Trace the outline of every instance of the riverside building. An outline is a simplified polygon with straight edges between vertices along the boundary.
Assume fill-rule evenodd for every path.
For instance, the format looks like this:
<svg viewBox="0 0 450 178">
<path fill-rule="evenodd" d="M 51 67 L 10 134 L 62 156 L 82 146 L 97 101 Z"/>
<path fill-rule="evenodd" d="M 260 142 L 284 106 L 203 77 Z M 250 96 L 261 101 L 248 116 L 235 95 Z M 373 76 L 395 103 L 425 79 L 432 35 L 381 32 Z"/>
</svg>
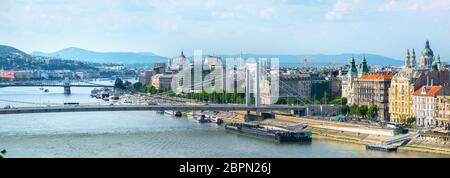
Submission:
<svg viewBox="0 0 450 178">
<path fill-rule="evenodd" d="M 349 66 L 348 70 L 347 75 L 341 76 L 342 80 L 342 97 L 346 97 L 348 99 L 348 103 L 354 103 L 355 95 L 354 85 L 354 81 L 359 77 L 369 72 L 369 70 L 365 56 L 359 66 L 359 73 L 357 68 L 356 67 L 355 58 L 353 57 L 352 56 Z"/>
<path fill-rule="evenodd" d="M 447 95 L 450 90 L 446 89 L 442 86 L 432 86 L 426 85 L 428 86 L 423 86 L 419 89 L 414 92 L 413 97 L 413 113 L 416 118 L 416 125 L 420 127 L 432 127 L 440 125 L 437 121 L 436 116 L 437 111 L 438 111 L 436 107 L 437 103 L 437 95 Z M 446 113 L 441 113 L 444 114 Z"/>
<path fill-rule="evenodd" d="M 405 123 L 406 119 L 411 117 L 415 117 L 413 111 L 413 94 L 423 86 L 426 85 L 426 86 L 430 85 L 434 86 L 443 85 L 449 82 L 449 71 L 441 65 L 440 57 L 435 58 L 433 51 L 430 47 L 429 42 L 427 40 L 425 48 L 422 52 L 420 58 L 419 65 L 416 67 L 415 60 L 415 51 L 411 54 L 408 49 L 405 61 L 405 66 L 393 77 L 389 91 L 389 101 L 390 117 L 391 121 L 398 123 Z"/>
<path fill-rule="evenodd" d="M 446 95 L 448 96 L 437 96 L 436 101 L 436 125 L 442 127 L 446 127 L 448 130 L 450 127 L 450 96 Z"/>
<path fill-rule="evenodd" d="M 364 105 L 376 105 L 378 109 L 378 116 L 379 120 L 384 121 L 389 121 L 389 90 L 390 84 L 394 74 L 364 74 L 358 78 L 354 80 L 353 86 L 354 94 L 352 100 L 351 98 L 352 104 Z"/>
</svg>

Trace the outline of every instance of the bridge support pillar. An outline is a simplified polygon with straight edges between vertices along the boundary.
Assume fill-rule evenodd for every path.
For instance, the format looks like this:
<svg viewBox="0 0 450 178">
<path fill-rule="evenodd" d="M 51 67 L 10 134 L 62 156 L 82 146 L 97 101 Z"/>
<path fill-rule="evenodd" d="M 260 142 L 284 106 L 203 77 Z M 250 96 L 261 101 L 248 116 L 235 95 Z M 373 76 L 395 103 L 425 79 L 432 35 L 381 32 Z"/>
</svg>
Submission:
<svg viewBox="0 0 450 178">
<path fill-rule="evenodd" d="M 71 91 L 70 86 L 64 86 L 64 94 L 69 95 L 71 94 Z"/>
<path fill-rule="evenodd" d="M 64 81 L 64 94 L 69 95 L 71 94 L 71 89 L 70 88 L 71 84 L 70 86 L 70 81 L 68 77 L 66 77 Z"/>
</svg>

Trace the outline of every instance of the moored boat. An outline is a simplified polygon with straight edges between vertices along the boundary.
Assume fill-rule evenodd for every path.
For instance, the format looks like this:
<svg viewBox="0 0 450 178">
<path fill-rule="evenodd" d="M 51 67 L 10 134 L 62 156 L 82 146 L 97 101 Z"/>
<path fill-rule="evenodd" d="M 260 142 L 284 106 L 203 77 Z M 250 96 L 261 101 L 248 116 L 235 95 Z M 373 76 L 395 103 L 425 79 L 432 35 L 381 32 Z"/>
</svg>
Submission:
<svg viewBox="0 0 450 178">
<path fill-rule="evenodd" d="M 303 125 L 301 127 L 291 128 L 284 128 L 276 126 L 262 126 L 257 123 L 251 122 L 245 122 L 243 123 L 234 123 L 225 125 L 225 129 L 232 132 L 237 133 L 248 136 L 251 136 L 259 138 L 266 139 L 278 142 L 312 142 L 312 135 L 311 131 L 306 129 L 309 126 Z"/>
<path fill-rule="evenodd" d="M 164 113 L 170 115 L 170 116 L 181 117 L 182 115 L 182 113 L 180 111 L 166 110 L 165 109 Z"/>
<path fill-rule="evenodd" d="M 203 114 L 194 114 L 193 117 L 193 119 L 200 123 L 207 123 L 211 122 L 210 118 Z"/>
<path fill-rule="evenodd" d="M 97 89 L 97 88 L 93 88 L 95 89 L 91 90 L 91 92 L 90 96 L 92 97 L 96 97 L 98 94 L 100 90 Z"/>
<path fill-rule="evenodd" d="M 370 145 L 366 145 L 366 149 L 368 150 L 381 151 L 388 152 L 397 151 L 397 146 L 392 145 L 376 144 L 368 144 Z"/>
<path fill-rule="evenodd" d="M 222 124 L 224 121 L 222 118 L 213 116 L 213 117 L 210 118 L 211 122 L 214 123 L 218 124 Z"/>
</svg>

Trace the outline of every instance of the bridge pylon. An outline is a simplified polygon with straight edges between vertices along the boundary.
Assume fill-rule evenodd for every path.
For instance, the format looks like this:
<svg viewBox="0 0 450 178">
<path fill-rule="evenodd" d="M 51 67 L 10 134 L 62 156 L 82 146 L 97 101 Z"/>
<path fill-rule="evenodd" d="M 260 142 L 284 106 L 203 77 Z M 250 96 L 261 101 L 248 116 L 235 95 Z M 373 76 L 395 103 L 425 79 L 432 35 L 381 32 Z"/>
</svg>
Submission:
<svg viewBox="0 0 450 178">
<path fill-rule="evenodd" d="M 254 104 L 257 108 L 261 106 L 261 91 L 260 87 L 261 73 L 261 67 L 259 63 L 261 61 L 256 61 L 256 66 L 254 78 L 254 82 L 253 84 L 251 73 L 250 75 L 250 70 L 248 66 L 246 66 L 245 76 L 246 88 L 245 92 L 246 100 L 246 106 L 251 106 L 251 97 L 252 89 L 256 90 L 254 94 L 255 100 L 255 104 Z M 256 111 L 256 115 L 260 116 L 261 114 L 261 110 L 257 109 Z M 247 110 L 247 114 L 250 114 L 250 112 L 251 111 Z M 255 87 L 250 87 L 250 86 L 254 86 Z"/>
<path fill-rule="evenodd" d="M 250 106 L 251 104 L 250 89 L 250 72 L 248 68 L 246 66 L 245 73 L 246 71 L 245 75 L 246 87 L 245 92 L 246 102 L 246 106 Z M 251 111 L 247 110 L 247 114 L 250 114 L 250 112 Z"/>
<path fill-rule="evenodd" d="M 70 81 L 68 77 L 66 77 L 64 81 L 64 87 L 63 85 L 64 90 L 64 94 L 69 95 L 71 94 L 71 88 L 70 88 L 71 86 Z"/>
<path fill-rule="evenodd" d="M 255 77 L 256 87 L 255 104 L 256 107 L 260 107 L 261 103 L 261 93 L 260 84 L 261 76 L 260 78 L 261 73 L 261 69 L 260 62 L 258 59 L 256 62 L 256 72 Z M 256 111 L 256 115 L 260 116 L 261 114 L 261 110 L 257 109 Z"/>
</svg>

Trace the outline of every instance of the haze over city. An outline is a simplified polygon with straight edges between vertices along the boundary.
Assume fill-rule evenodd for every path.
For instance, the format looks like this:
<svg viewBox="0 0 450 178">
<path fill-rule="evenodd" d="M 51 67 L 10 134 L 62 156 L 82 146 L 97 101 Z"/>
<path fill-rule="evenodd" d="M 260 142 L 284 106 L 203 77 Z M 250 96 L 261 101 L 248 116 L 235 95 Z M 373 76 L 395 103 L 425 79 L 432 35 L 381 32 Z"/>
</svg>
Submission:
<svg viewBox="0 0 450 178">
<path fill-rule="evenodd" d="M 235 0 L 220 1 L 210 0 L 183 0 L 117 1 L 103 0 L 93 1 L 83 0 L 77 1 L 1 0 L 0 7 L 0 43 L 17 47 L 29 53 L 36 51 L 53 52 L 70 46 L 99 51 L 114 51 L 151 52 L 165 56 L 174 56 L 179 54 L 180 49 L 184 49 L 186 55 L 192 55 L 195 49 L 201 49 L 210 54 L 234 54 L 243 51 L 247 53 L 266 54 L 309 54 L 372 53 L 403 60 L 407 48 L 423 49 L 425 40 L 430 40 L 435 51 L 441 55 L 443 61 L 448 60 L 450 52 L 448 29 L 450 28 L 450 1 L 444 0 L 381 0 L 377 1 L 361 0 L 306 0 L 302 1 L 286 0 L 270 0 L 266 1 L 252 0 L 239 1 Z"/>
</svg>

